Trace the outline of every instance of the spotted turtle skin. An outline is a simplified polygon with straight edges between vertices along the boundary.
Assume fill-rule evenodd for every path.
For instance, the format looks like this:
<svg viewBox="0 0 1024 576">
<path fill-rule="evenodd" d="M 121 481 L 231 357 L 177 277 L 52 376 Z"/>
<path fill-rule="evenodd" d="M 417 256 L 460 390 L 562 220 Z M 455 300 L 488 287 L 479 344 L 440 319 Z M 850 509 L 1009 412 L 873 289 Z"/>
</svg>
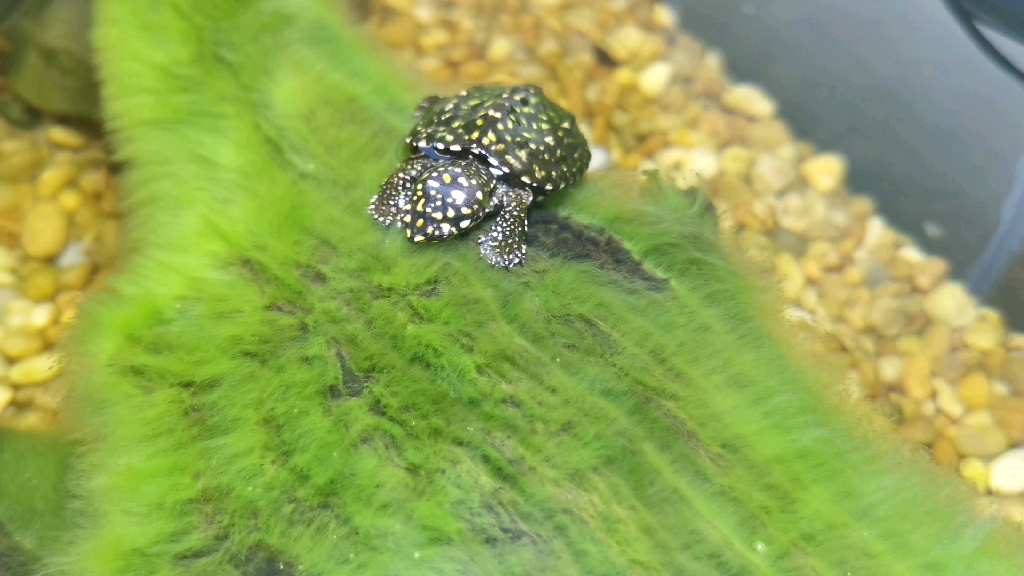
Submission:
<svg viewBox="0 0 1024 576">
<path fill-rule="evenodd" d="M 404 226 L 408 240 L 415 243 L 444 240 L 466 231 L 497 210 L 498 214 L 490 231 L 478 239 L 482 256 L 492 265 L 508 269 L 524 262 L 526 252 L 527 212 L 532 203 L 577 181 L 586 173 L 592 155 L 573 115 L 549 100 L 538 86 L 528 84 L 509 86 L 477 86 L 450 97 L 431 96 L 421 101 L 415 113 L 417 122 L 406 139 L 412 153 L 382 185 L 379 193 L 370 201 L 369 214 L 386 226 Z"/>
</svg>

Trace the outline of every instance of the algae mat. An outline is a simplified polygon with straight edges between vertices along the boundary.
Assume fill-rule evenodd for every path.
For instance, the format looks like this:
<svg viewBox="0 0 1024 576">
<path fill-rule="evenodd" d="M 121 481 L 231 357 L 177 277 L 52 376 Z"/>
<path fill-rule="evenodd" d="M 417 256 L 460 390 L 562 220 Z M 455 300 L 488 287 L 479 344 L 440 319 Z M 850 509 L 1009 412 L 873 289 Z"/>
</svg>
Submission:
<svg viewBox="0 0 1024 576">
<path fill-rule="evenodd" d="M 919 457 L 887 444 L 865 441 L 761 323 L 753 290 L 720 254 L 707 213 L 692 197 L 636 176 L 592 177 L 539 214 L 528 266 L 509 272 L 486 267 L 471 239 L 425 247 L 408 245 L 398 231 L 384 232 L 363 212 L 368 199 L 395 165 L 416 95 L 411 82 L 387 66 L 370 41 L 340 22 L 327 1 L 100 0 L 95 38 L 106 114 L 115 147 L 128 166 L 124 188 L 129 256 L 111 291 L 85 308 L 69 369 L 79 381 L 71 422 L 83 442 L 71 474 L 73 526 L 57 546 L 37 546 L 47 571 L 70 574 L 904 574 L 1022 574 L 1017 533 L 973 518 L 962 492 Z"/>
</svg>

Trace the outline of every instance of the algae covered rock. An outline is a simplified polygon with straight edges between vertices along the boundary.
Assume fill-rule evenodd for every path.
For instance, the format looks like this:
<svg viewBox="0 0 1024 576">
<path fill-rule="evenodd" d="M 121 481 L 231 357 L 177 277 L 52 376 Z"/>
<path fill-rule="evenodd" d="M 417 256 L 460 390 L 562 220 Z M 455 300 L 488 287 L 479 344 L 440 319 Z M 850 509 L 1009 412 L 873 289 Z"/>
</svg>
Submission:
<svg viewBox="0 0 1024 576">
<path fill-rule="evenodd" d="M 549 200 L 531 227 L 531 261 L 511 271 L 487 267 L 470 239 L 419 247 L 380 227 L 363 213 L 366 201 L 395 165 L 415 94 L 364 42 L 319 1 L 195 1 L 104 0 L 98 4 L 96 37 L 108 122 L 126 170 L 128 260 L 109 291 L 85 306 L 68 370 L 77 376 L 72 420 L 82 442 L 68 485 L 75 487 L 74 524 L 54 546 L 40 548 L 47 571 L 65 574 L 954 574 L 966 564 L 985 574 L 1020 574 L 1019 534 L 977 521 L 953 480 L 937 477 L 925 458 L 867 438 L 837 411 L 764 324 L 755 292 L 722 255 L 707 206 L 654 178 L 605 174 Z"/>
<path fill-rule="evenodd" d="M 8 75 L 14 93 L 0 96 L 0 108 L 9 119 L 19 125 L 31 124 L 38 116 L 37 109 L 53 115 L 93 119 L 99 119 L 99 90 L 94 68 L 90 38 L 93 0 L 21 0 L 3 23 L 2 32 L 10 46 Z"/>
</svg>

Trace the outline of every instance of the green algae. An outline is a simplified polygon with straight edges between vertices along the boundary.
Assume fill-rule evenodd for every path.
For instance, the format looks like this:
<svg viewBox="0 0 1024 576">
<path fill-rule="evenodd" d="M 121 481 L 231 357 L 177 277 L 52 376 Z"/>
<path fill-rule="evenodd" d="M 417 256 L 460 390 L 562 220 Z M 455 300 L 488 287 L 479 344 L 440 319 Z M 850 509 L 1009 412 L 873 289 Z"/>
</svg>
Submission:
<svg viewBox="0 0 1024 576">
<path fill-rule="evenodd" d="M 71 421 L 82 443 L 72 474 L 74 527 L 44 556 L 48 571 L 67 574 L 900 574 L 1022 574 L 1019 534 L 973 516 L 960 485 L 938 474 L 920 454 L 867 439 L 824 398 L 821 385 L 793 360 L 760 319 L 758 295 L 723 256 L 701 202 L 653 180 L 624 175 L 593 176 L 547 205 L 587 229 L 553 218 L 534 240 L 527 267 L 508 272 L 489 268 L 470 239 L 412 247 L 395 231 L 383 231 L 363 211 L 376 186 L 394 167 L 417 95 L 409 80 L 389 68 L 368 39 L 338 22 L 325 1 L 100 0 L 95 37 L 107 119 L 118 154 L 128 165 L 124 186 L 128 256 L 110 291 L 85 306 L 68 368 L 77 381 Z M 612 236 L 644 265 L 628 261 Z"/>
</svg>

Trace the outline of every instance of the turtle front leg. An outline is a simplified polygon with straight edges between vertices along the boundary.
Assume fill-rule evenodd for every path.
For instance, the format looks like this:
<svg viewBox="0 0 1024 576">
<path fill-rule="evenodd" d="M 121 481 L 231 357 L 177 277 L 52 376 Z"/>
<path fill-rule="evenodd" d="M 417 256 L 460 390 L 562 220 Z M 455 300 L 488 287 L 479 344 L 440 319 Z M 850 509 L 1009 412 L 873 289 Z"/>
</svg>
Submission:
<svg viewBox="0 0 1024 576">
<path fill-rule="evenodd" d="M 501 209 L 489 233 L 479 238 L 481 254 L 491 265 L 509 269 L 525 261 L 526 251 L 527 217 L 528 209 L 533 200 L 533 194 L 528 190 L 516 189 L 502 185 L 496 190 L 495 197 L 496 203 L 500 205 Z"/>
<path fill-rule="evenodd" d="M 371 199 L 368 211 L 373 218 L 385 226 L 389 226 L 400 223 L 400 217 L 409 210 L 410 199 L 416 182 L 419 178 L 435 161 L 422 154 L 417 154 L 401 162 L 396 170 L 381 186 L 380 192 Z"/>
</svg>

